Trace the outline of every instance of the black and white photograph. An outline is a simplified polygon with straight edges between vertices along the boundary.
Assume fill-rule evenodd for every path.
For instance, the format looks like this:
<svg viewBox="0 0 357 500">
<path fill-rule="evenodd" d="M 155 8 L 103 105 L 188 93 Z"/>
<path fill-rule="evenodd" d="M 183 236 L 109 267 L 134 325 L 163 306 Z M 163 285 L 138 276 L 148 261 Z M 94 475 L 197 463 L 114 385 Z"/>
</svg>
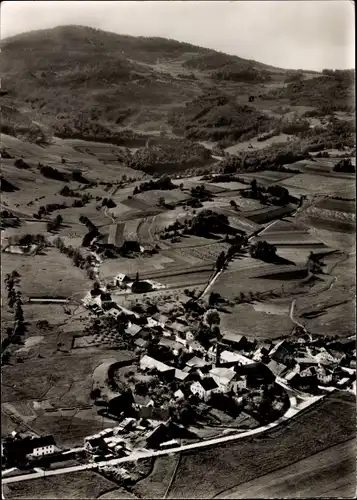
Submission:
<svg viewBox="0 0 357 500">
<path fill-rule="evenodd" d="M 351 0 L 178 1 L 6 1 L 1 4 L 0 79 L 1 341 L 1 499 L 301 499 L 356 498 L 356 133 L 355 110 L 355 5 Z"/>
</svg>

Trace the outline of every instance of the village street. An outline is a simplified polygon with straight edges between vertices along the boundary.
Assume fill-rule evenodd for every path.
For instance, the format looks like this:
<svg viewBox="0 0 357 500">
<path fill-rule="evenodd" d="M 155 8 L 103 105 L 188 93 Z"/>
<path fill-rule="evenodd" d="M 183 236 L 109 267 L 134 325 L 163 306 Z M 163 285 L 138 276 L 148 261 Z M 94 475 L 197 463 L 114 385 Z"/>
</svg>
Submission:
<svg viewBox="0 0 357 500">
<path fill-rule="evenodd" d="M 291 390 L 281 379 L 277 379 L 277 383 L 289 391 L 290 406 L 286 413 L 276 421 L 261 427 L 229 436 L 207 440 L 202 442 L 185 445 L 167 450 L 140 452 L 133 452 L 128 456 L 116 459 L 94 463 L 80 465 L 54 470 L 45 471 L 37 468 L 36 472 L 20 476 L 6 477 L 2 477 L 2 483 L 5 484 L 62 474 L 86 470 L 99 470 L 103 467 L 108 466 L 114 466 L 129 462 L 135 462 L 143 458 L 154 457 L 195 450 L 238 440 L 247 437 L 260 434 L 285 423 L 323 398 L 325 396 L 307 397 L 303 403 L 298 404 L 294 395 L 295 391 Z"/>
</svg>

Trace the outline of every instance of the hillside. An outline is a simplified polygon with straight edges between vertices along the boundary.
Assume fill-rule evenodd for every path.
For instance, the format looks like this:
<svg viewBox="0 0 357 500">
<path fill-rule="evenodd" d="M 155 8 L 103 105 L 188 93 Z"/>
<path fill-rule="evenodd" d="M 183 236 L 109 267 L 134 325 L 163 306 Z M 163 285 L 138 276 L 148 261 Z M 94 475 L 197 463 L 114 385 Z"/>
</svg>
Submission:
<svg viewBox="0 0 357 500">
<path fill-rule="evenodd" d="M 143 145 L 146 140 L 137 134 L 157 135 L 162 132 L 182 136 L 196 140 L 231 141 L 244 140 L 274 128 L 281 112 L 274 111 L 284 104 L 320 107 L 330 103 L 335 111 L 350 108 L 353 77 L 343 78 L 333 72 L 322 76 L 310 72 L 286 70 L 189 44 L 167 39 L 126 36 L 81 26 L 60 26 L 56 28 L 25 33 L 3 40 L 1 44 L 2 56 L 0 66 L 3 75 L 1 100 L 4 111 L 1 127 L 3 132 L 32 141 L 37 141 L 39 137 L 52 134 L 62 137 L 107 141 L 119 144 Z M 250 102 L 250 95 L 255 95 L 255 102 Z"/>
<path fill-rule="evenodd" d="M 217 92 L 208 93 L 189 102 L 183 107 L 173 112 L 169 118 L 169 122 L 178 133 L 182 133 L 186 136 L 192 139 L 196 139 L 218 141 L 224 139 L 233 140 L 237 140 L 243 136 L 247 137 L 250 134 L 255 135 L 273 128 L 275 121 L 267 115 L 251 106 L 238 104 L 233 98 L 229 98 Z"/>
<path fill-rule="evenodd" d="M 161 127 L 168 128 L 167 115 L 169 111 L 182 103 L 200 95 L 207 88 L 214 88 L 219 80 L 245 81 L 244 71 L 250 84 L 273 78 L 275 69 L 260 63 L 246 60 L 188 44 L 166 39 L 125 36 L 81 26 L 62 26 L 57 28 L 26 33 L 3 40 L 1 44 L 2 55 L 0 68 L 3 74 L 2 85 L 15 106 L 31 119 L 55 128 L 54 133 L 64 136 L 81 135 L 84 120 L 87 128 L 86 139 L 94 136 L 98 128 L 107 130 L 110 136 L 127 127 L 140 130 L 157 130 Z M 2 125 L 7 126 L 7 119 Z"/>
</svg>

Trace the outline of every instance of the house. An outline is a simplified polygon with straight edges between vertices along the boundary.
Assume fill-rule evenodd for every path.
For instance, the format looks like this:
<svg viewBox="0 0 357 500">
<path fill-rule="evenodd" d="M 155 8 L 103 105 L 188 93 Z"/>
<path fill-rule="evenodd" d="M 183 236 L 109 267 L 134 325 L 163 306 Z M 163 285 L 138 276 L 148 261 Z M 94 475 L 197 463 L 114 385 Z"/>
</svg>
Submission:
<svg viewBox="0 0 357 500">
<path fill-rule="evenodd" d="M 139 347 L 141 348 L 145 348 L 148 344 L 148 341 L 142 338 L 139 338 L 135 340 L 134 344 Z"/>
<path fill-rule="evenodd" d="M 207 402 L 210 398 L 213 392 L 219 390 L 218 385 L 212 377 L 208 377 L 201 380 L 193 382 L 190 387 L 191 392 L 196 395 L 201 399 Z"/>
<path fill-rule="evenodd" d="M 248 347 L 249 343 L 249 342 L 246 336 L 234 333 L 228 332 L 224 332 L 222 338 L 222 342 L 229 345 L 233 348 L 237 350 L 243 350 Z"/>
<path fill-rule="evenodd" d="M 215 381 L 218 387 L 218 391 L 223 393 L 227 393 L 231 391 L 235 392 L 246 387 L 246 381 L 245 377 L 235 372 L 234 368 L 215 367 L 209 371 L 211 376 Z"/>
<path fill-rule="evenodd" d="M 156 313 L 150 318 L 155 325 L 160 326 L 163 328 L 164 328 L 165 324 L 169 321 L 169 317 L 165 315 L 158 313 Z"/>
<path fill-rule="evenodd" d="M 330 342 L 328 345 L 329 349 L 330 347 L 332 348 L 343 353 L 346 353 L 356 348 L 356 340 L 355 336 L 346 338 L 345 339 L 341 338 L 335 341 Z"/>
<path fill-rule="evenodd" d="M 140 367 L 142 370 L 151 369 L 155 369 L 161 374 L 168 378 L 173 378 L 175 373 L 175 368 L 169 366 L 147 355 L 145 355 L 140 361 Z"/>
<path fill-rule="evenodd" d="M 175 391 L 174 396 L 175 400 L 178 401 L 183 400 L 185 398 L 184 394 L 181 389 L 177 389 L 179 390 Z"/>
<path fill-rule="evenodd" d="M 116 318 L 118 317 L 121 312 L 121 311 L 117 309 L 112 307 L 108 312 L 107 310 L 107 314 Z"/>
<path fill-rule="evenodd" d="M 183 381 L 187 379 L 190 375 L 190 373 L 179 369 L 175 369 L 175 378 L 179 380 L 179 381 Z"/>
<path fill-rule="evenodd" d="M 272 359 L 266 366 L 267 366 L 276 377 L 282 376 L 283 373 L 287 370 L 287 366 Z"/>
<path fill-rule="evenodd" d="M 123 273 L 119 273 L 113 280 L 113 282 L 114 286 L 123 287 L 127 285 L 128 283 L 132 281 L 127 275 Z"/>
<path fill-rule="evenodd" d="M 238 363 L 242 365 L 250 364 L 254 362 L 253 361 L 245 356 L 242 355 L 238 353 L 233 353 L 227 350 L 225 350 L 220 353 L 220 362 L 223 363 Z"/>
<path fill-rule="evenodd" d="M 300 390 L 310 392 L 312 392 L 316 390 L 318 386 L 318 380 L 316 375 L 307 376 L 303 377 L 299 374 L 296 374 L 290 381 L 290 385 L 294 388 Z"/>
<path fill-rule="evenodd" d="M 165 442 L 167 439 L 167 430 L 166 426 L 162 423 L 151 431 L 146 435 L 146 443 L 147 447 L 153 449 L 157 449 L 159 448 L 161 443 Z"/>
<path fill-rule="evenodd" d="M 134 323 L 129 322 L 128 326 L 126 327 L 125 332 L 126 333 L 134 337 L 135 336 L 142 330 L 142 327 Z"/>
<path fill-rule="evenodd" d="M 257 388 L 273 384 L 275 381 L 275 377 L 271 370 L 267 366 L 262 363 L 258 362 L 248 364 L 244 365 L 234 368 L 238 373 L 242 375 L 246 375 L 246 384 L 247 388 Z"/>
<path fill-rule="evenodd" d="M 188 325 L 187 320 L 185 315 L 181 315 L 181 316 L 176 317 L 176 321 L 184 325 Z"/>
<path fill-rule="evenodd" d="M 275 345 L 271 351 L 270 350 L 269 356 L 270 358 L 279 363 L 286 363 L 286 362 L 291 356 L 293 354 L 294 348 L 290 343 L 285 340 L 283 340 Z"/>
<path fill-rule="evenodd" d="M 319 361 L 308 355 L 304 355 L 306 356 L 295 358 L 296 363 L 299 365 L 301 370 L 303 370 L 308 367 L 313 366 L 317 366 L 319 365 Z"/>
<path fill-rule="evenodd" d="M 91 454 L 104 453 L 107 448 L 107 445 L 105 441 L 103 436 L 96 434 L 97 435 L 88 436 L 84 438 L 84 449 Z"/>
<path fill-rule="evenodd" d="M 314 357 L 321 365 L 328 366 L 334 364 L 338 364 L 342 358 L 344 356 L 339 356 L 339 359 L 335 359 L 333 355 L 329 353 L 326 349 L 322 348 L 321 348 L 319 353 L 317 353 Z"/>
<path fill-rule="evenodd" d="M 186 362 L 186 366 L 193 368 L 203 367 L 203 366 L 211 364 L 209 361 L 206 361 L 202 358 L 195 356 Z"/>
<path fill-rule="evenodd" d="M 108 413 L 114 415 L 119 416 L 123 411 L 125 415 L 126 414 L 132 414 L 133 410 L 132 411 L 132 406 L 134 403 L 134 398 L 130 389 L 121 394 L 110 399 L 108 403 Z"/>
<path fill-rule="evenodd" d="M 270 351 L 272 347 L 272 345 L 268 343 L 264 343 L 260 345 L 255 351 L 252 359 L 255 361 L 261 361 L 268 356 Z"/>
<path fill-rule="evenodd" d="M 5 440 L 3 443 L 3 454 L 8 465 L 13 464 L 24 463 L 29 459 L 39 458 L 45 456 L 53 454 L 56 450 L 54 437 L 50 435 L 36 438 L 32 437 L 25 437 L 25 438 Z"/>
<path fill-rule="evenodd" d="M 166 324 L 166 328 L 173 332 L 174 334 L 178 333 L 182 334 L 182 337 L 184 337 L 186 332 L 189 330 L 189 326 L 187 325 L 185 325 L 177 321 L 176 321 L 171 324 Z"/>
<path fill-rule="evenodd" d="M 172 350 L 174 355 L 178 355 L 180 350 L 184 349 L 183 348 L 183 345 L 180 343 L 175 341 L 175 340 L 165 337 L 162 337 L 159 343 L 160 346 L 165 346 L 169 348 Z"/>
</svg>

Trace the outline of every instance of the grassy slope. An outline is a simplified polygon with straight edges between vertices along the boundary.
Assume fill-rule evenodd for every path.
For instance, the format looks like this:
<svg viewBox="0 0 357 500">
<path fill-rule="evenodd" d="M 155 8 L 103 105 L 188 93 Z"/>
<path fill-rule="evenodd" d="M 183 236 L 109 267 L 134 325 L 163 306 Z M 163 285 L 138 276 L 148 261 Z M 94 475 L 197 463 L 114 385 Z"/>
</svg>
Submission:
<svg viewBox="0 0 357 500">
<path fill-rule="evenodd" d="M 26 114 L 27 119 L 36 118 L 46 125 L 56 123 L 56 132 L 83 131 L 82 111 L 87 132 L 105 133 L 140 123 L 145 124 L 152 122 L 156 129 L 166 121 L 167 111 L 200 94 L 205 87 L 215 87 L 217 83 L 213 72 L 224 69 L 235 72 L 248 70 L 264 72 L 274 79 L 285 72 L 262 64 L 168 39 L 124 36 L 82 26 L 63 26 L 52 29 L 30 32 L 6 39 L 2 43 L 2 54 L 1 69 L 5 76 L 1 86 L 7 90 L 17 111 Z M 249 76 L 249 85 L 261 82 L 260 76 L 252 80 Z"/>
</svg>

